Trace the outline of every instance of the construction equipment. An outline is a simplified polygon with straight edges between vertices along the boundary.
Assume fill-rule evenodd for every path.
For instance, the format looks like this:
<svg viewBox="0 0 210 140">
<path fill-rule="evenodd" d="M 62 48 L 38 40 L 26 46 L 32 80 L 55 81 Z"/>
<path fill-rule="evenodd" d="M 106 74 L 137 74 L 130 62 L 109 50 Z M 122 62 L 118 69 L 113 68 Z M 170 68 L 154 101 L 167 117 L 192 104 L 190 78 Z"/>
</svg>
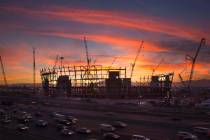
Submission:
<svg viewBox="0 0 210 140">
<path fill-rule="evenodd" d="M 162 62 L 163 64 L 164 59 L 161 59 L 159 63 L 152 69 L 152 76 L 153 76 L 155 72 L 161 64 Z"/>
<path fill-rule="evenodd" d="M 181 74 L 186 70 L 186 65 L 183 70 L 178 74 L 179 76 L 179 78 L 184 88 L 187 88 L 185 81 L 183 79 Z"/>
<path fill-rule="evenodd" d="M 186 88 L 186 85 L 181 75 L 182 74 L 178 74 L 181 82 L 184 88 Z"/>
<path fill-rule="evenodd" d="M 86 37 L 84 37 L 84 42 L 86 53 L 87 66 L 88 66 L 89 68 L 90 64 L 91 59 L 89 57 L 88 48 L 87 44 Z"/>
<path fill-rule="evenodd" d="M 191 68 L 191 72 L 190 73 L 188 87 L 190 91 L 191 87 L 191 83 L 193 78 L 194 69 L 197 58 L 199 53 L 202 46 L 205 45 L 205 38 L 202 38 L 200 42 L 200 44 L 197 49 L 194 57 L 193 57 L 189 55 L 187 55 L 187 59 L 190 60 L 191 60 L 192 64 Z"/>
<path fill-rule="evenodd" d="M 85 47 L 86 55 L 87 66 L 84 74 L 82 77 L 83 79 L 85 77 L 89 80 L 92 75 L 91 74 L 90 69 L 90 65 L 91 59 L 89 57 L 88 47 L 85 35 L 84 38 L 84 43 Z M 89 82 L 92 83 L 92 81 Z M 87 84 L 89 84 L 88 82 Z"/>
<path fill-rule="evenodd" d="M 54 70 L 56 68 L 59 57 L 59 55 L 57 55 L 55 61 L 53 68 Z"/>
<path fill-rule="evenodd" d="M 141 51 L 142 50 L 144 41 L 142 41 L 140 46 L 137 52 L 137 54 L 134 60 L 134 62 L 135 63 L 131 64 L 131 73 L 130 77 L 132 80 L 133 73 L 136 63 L 136 62 Z"/>
<path fill-rule="evenodd" d="M 60 62 L 60 66 L 63 67 L 63 61 L 64 57 L 62 55 L 60 58 L 59 56 Z"/>
<path fill-rule="evenodd" d="M 7 87 L 8 86 L 5 72 L 2 58 L 1 57 L 0 55 L 0 60 L 2 72 L 3 77 L 5 86 Z"/>
</svg>

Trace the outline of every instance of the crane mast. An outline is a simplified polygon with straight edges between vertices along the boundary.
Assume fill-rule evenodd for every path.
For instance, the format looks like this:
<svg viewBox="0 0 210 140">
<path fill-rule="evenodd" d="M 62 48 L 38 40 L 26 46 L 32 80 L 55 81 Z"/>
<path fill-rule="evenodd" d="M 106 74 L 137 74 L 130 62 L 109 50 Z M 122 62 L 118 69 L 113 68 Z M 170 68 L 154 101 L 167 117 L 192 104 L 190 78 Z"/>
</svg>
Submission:
<svg viewBox="0 0 210 140">
<path fill-rule="evenodd" d="M 182 74 L 178 74 L 181 82 L 184 88 L 186 88 L 186 85 L 181 75 Z"/>
<path fill-rule="evenodd" d="M 55 68 L 56 68 L 59 57 L 59 55 L 57 55 L 54 63 L 53 70 L 55 70 Z"/>
<path fill-rule="evenodd" d="M 136 62 L 141 51 L 142 50 L 144 41 L 142 41 L 140 46 L 137 52 L 137 54 L 134 60 L 134 63 L 130 65 L 132 66 L 131 69 L 131 73 L 130 77 L 132 80 L 133 73 L 136 63 Z"/>
<path fill-rule="evenodd" d="M 84 42 L 86 53 L 86 57 L 87 63 L 88 69 L 90 65 L 90 60 L 89 56 L 87 43 L 86 38 L 85 36 L 84 38 Z"/>
<path fill-rule="evenodd" d="M 1 56 L 0 55 L 0 60 L 2 71 L 2 73 L 4 81 L 5 86 L 7 87 L 8 83 L 7 85 L 7 81 L 6 76 L 3 63 Z"/>
<path fill-rule="evenodd" d="M 205 45 L 205 38 L 202 38 L 200 42 L 200 43 L 199 47 L 198 47 L 194 57 L 189 56 L 187 56 L 191 58 L 192 63 L 191 70 L 189 78 L 189 82 L 188 87 L 190 91 L 192 79 L 193 77 L 195 64 L 199 53 L 202 46 Z"/>
<path fill-rule="evenodd" d="M 165 59 L 161 59 L 157 66 L 152 69 L 152 76 L 153 76 L 155 72 L 164 60 Z"/>
</svg>

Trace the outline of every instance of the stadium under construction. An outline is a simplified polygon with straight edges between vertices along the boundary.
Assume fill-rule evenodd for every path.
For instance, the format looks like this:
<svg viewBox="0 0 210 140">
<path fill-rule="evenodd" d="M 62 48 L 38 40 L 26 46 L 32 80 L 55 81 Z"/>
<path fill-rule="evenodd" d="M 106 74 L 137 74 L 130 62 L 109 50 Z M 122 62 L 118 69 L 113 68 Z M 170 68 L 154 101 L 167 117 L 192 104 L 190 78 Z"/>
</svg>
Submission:
<svg viewBox="0 0 210 140">
<path fill-rule="evenodd" d="M 125 98 L 143 96 L 160 96 L 164 97 L 170 92 L 174 74 L 173 73 L 157 75 L 149 77 L 145 77 L 141 78 L 139 85 L 132 86 L 131 82 L 131 78 L 127 78 L 126 68 L 120 68 L 122 67 L 116 68 L 104 67 L 100 65 L 93 65 L 89 67 L 87 66 L 60 67 L 51 69 L 49 68 L 40 70 L 43 88 L 46 94 L 61 94 L 63 93 L 69 96 L 97 97 L 108 97 Z"/>
<path fill-rule="evenodd" d="M 62 63 L 63 57 L 57 56 L 54 67 L 50 68 L 42 68 L 40 71 L 41 78 L 44 91 L 47 95 L 60 95 L 65 94 L 68 96 L 93 97 L 100 97 L 123 98 L 127 98 L 147 96 L 152 96 L 165 97 L 170 95 L 171 87 L 173 79 L 174 73 L 162 74 L 158 75 L 154 75 L 146 77 L 139 77 L 139 84 L 134 86 L 131 81 L 135 65 L 138 57 L 143 47 L 143 40 L 141 43 L 131 68 L 131 74 L 128 78 L 127 70 L 126 67 L 111 67 L 113 66 L 105 67 L 101 65 L 90 64 L 91 60 L 89 57 L 88 49 L 87 45 L 86 38 L 84 38 L 85 49 L 86 51 L 87 65 L 83 66 L 64 66 Z M 57 68 L 56 64 L 59 58 L 61 63 Z"/>
</svg>

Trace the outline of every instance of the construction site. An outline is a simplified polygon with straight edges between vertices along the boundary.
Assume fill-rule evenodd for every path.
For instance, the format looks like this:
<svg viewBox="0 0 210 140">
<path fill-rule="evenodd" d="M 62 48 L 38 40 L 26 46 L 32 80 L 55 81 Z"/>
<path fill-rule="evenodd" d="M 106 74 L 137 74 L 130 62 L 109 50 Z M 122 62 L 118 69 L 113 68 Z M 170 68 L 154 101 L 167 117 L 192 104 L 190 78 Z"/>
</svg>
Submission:
<svg viewBox="0 0 210 140">
<path fill-rule="evenodd" d="M 0 57 L 3 78 L 5 85 L 0 88 L 1 93 L 0 95 L 1 107 L 4 108 L 1 112 L 13 115 L 12 122 L 10 118 L 6 118 L 1 121 L 0 126 L 1 131 L 6 133 L 0 133 L 1 138 L 13 140 L 18 138 L 23 139 L 46 139 L 53 140 L 70 138 L 59 129 L 60 125 L 64 126 L 66 131 L 71 130 L 71 139 L 82 140 L 89 138 L 103 139 L 106 137 L 102 130 L 110 127 L 114 129 L 122 140 L 128 140 L 140 133 L 154 140 L 163 140 L 163 136 L 168 140 L 175 140 L 174 137 L 185 131 L 191 136 L 204 140 L 209 139 L 209 129 L 210 125 L 209 120 L 209 91 L 204 97 L 203 94 L 192 94 L 195 90 L 192 86 L 194 69 L 199 52 L 201 48 L 205 43 L 205 39 L 201 39 L 201 41 L 194 56 L 187 55 L 187 59 L 191 61 L 191 69 L 188 81 L 184 79 L 182 73 L 178 74 L 183 92 L 179 91 L 175 93 L 173 83 L 175 72 L 157 74 L 156 70 L 162 65 L 163 58 L 157 65 L 153 67 L 151 75 L 147 76 L 142 76 L 138 75 L 139 83 L 133 83 L 136 63 L 145 43 L 142 41 L 130 68 L 98 65 L 92 63 L 89 53 L 86 38 L 84 38 L 86 62 L 86 65 L 64 65 L 64 57 L 57 55 L 53 67 L 46 67 L 40 69 L 41 84 L 37 85 L 36 80 L 36 50 L 32 48 L 33 60 L 33 67 L 32 71 L 33 75 L 33 83 L 28 86 L 21 87 L 8 85 L 6 74 L 4 67 L 3 59 Z M 43 121 L 43 126 L 38 125 L 32 120 L 20 120 L 16 112 L 21 112 L 33 119 L 38 121 Z M 206 131 L 204 135 L 193 135 L 201 125 Z M 23 128 L 18 125 L 23 121 L 27 121 L 24 126 L 31 129 L 23 134 Z M 18 126 L 19 133 L 15 130 L 15 126 Z M 116 121 L 121 125 L 115 125 Z M 47 127 L 42 129 L 36 127 Z M 49 122 L 49 127 L 45 124 Z M 81 132 L 80 129 L 87 130 Z M 74 122 L 70 122 L 73 118 Z M 45 120 L 40 120 L 39 117 Z M 198 90 L 203 91 L 203 89 Z M 21 133 L 24 135 L 19 135 Z"/>
<path fill-rule="evenodd" d="M 155 71 L 160 67 L 164 60 L 164 57 L 152 70 L 152 74 L 147 76 L 137 75 L 138 79 L 137 84 L 133 82 L 133 73 L 135 72 L 135 68 L 137 60 L 142 50 L 144 45 L 144 41 L 141 41 L 140 45 L 134 58 L 130 68 L 122 67 L 114 67 L 113 64 L 116 58 L 115 58 L 110 66 L 97 65 L 91 61 L 90 57 L 86 38 L 84 36 L 84 45 L 86 61 L 86 65 L 74 65 L 68 66 L 64 65 L 64 57 L 57 55 L 55 61 L 54 66 L 50 67 L 40 68 L 40 74 L 43 94 L 51 96 L 61 96 L 82 97 L 105 98 L 103 97 L 112 98 L 138 98 L 147 97 L 151 98 L 155 97 L 160 98 L 171 98 L 172 92 L 172 88 L 174 76 L 175 75 L 173 71 L 167 73 L 155 74 Z M 187 93 L 191 93 L 191 84 L 193 77 L 195 64 L 200 51 L 201 47 L 205 45 L 205 40 L 206 39 L 202 38 L 194 56 L 186 55 L 186 59 L 191 62 L 191 69 L 189 79 L 183 80 L 181 73 L 176 74 L 179 78 L 182 85 L 182 89 Z M 33 48 L 33 92 L 36 93 L 36 55 L 35 48 Z M 2 58 L 0 57 L 3 78 L 5 85 L 1 87 L 8 87 L 7 80 Z"/>
<path fill-rule="evenodd" d="M 112 65 L 108 67 L 101 65 L 96 65 L 91 63 L 91 59 L 89 56 L 88 48 L 86 38 L 84 37 L 85 52 L 87 64 L 82 66 L 64 66 L 62 60 L 63 62 L 64 57 L 57 56 L 55 61 L 55 65 L 51 68 L 41 68 L 40 72 L 44 93 L 47 95 L 57 95 L 57 96 L 66 94 L 67 96 L 86 97 L 100 97 L 123 98 L 130 98 L 153 97 L 170 98 L 172 89 L 171 91 L 174 75 L 173 71 L 167 73 L 154 75 L 155 71 L 161 64 L 163 61 L 162 59 L 157 66 L 152 70 L 152 74 L 148 76 L 139 76 L 139 84 L 135 85 L 132 82 L 133 75 L 135 68 L 136 62 L 140 53 L 143 48 L 144 41 L 142 41 L 132 64 L 131 69 L 131 73 L 128 73 L 126 67 L 113 67 Z M 181 74 L 182 73 L 178 74 L 181 82 L 185 88 L 186 92 L 190 92 L 190 86 L 193 76 L 194 70 L 194 66 L 201 47 L 205 44 L 205 39 L 201 39 L 200 44 L 196 52 L 195 56 L 187 56 L 191 62 L 192 66 L 189 78 L 186 83 L 183 79 Z M 58 64 L 60 60 L 60 66 Z"/>
</svg>

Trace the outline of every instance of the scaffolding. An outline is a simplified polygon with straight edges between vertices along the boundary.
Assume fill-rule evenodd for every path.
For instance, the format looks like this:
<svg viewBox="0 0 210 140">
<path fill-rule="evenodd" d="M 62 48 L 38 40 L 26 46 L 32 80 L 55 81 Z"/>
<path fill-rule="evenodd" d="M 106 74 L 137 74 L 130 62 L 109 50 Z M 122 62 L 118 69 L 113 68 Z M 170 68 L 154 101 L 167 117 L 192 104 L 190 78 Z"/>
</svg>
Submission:
<svg viewBox="0 0 210 140">
<path fill-rule="evenodd" d="M 105 79 L 109 78 L 109 71 L 119 71 L 120 75 L 119 78 L 126 78 L 126 68 L 120 68 L 122 67 L 117 68 L 109 67 L 104 67 L 101 65 L 93 65 L 89 66 L 71 66 L 73 67 L 66 66 L 50 68 L 44 68 L 40 70 L 40 72 L 42 83 L 43 84 L 47 82 L 48 82 L 50 87 L 55 87 L 57 83 L 58 78 L 61 76 L 68 76 L 70 81 L 71 81 L 71 86 L 74 87 L 87 87 L 91 85 L 94 85 L 94 87 L 100 87 L 105 86 Z"/>
</svg>

